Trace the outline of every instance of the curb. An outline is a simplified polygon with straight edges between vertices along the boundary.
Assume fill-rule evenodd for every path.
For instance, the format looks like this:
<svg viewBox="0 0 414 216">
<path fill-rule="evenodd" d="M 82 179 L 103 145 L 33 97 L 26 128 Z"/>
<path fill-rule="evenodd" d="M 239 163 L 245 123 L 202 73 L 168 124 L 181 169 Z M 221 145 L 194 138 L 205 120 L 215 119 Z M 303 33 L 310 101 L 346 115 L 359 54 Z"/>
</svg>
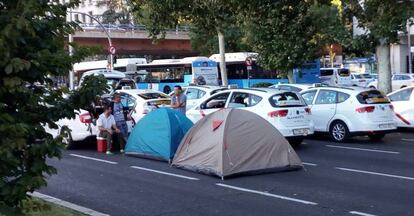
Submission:
<svg viewBox="0 0 414 216">
<path fill-rule="evenodd" d="M 28 193 L 28 195 L 44 200 L 48 202 L 49 202 L 77 211 L 87 215 L 94 216 L 109 216 L 109 214 L 105 214 L 85 207 L 74 204 L 60 199 L 50 196 L 38 192 L 34 192 L 32 193 Z"/>
</svg>

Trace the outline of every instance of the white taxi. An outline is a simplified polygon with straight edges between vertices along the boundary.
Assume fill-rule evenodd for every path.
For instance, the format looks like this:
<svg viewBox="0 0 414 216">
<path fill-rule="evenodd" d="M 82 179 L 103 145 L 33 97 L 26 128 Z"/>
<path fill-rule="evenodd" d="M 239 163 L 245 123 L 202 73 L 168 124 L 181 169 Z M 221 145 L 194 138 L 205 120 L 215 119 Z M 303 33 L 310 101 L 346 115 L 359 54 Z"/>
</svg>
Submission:
<svg viewBox="0 0 414 216">
<path fill-rule="evenodd" d="M 186 112 L 187 117 L 195 123 L 205 116 L 223 108 L 237 108 L 246 110 L 257 114 L 265 119 L 274 126 L 294 145 L 299 145 L 306 136 L 314 133 L 313 124 L 310 115 L 310 110 L 302 98 L 299 93 L 283 91 L 269 88 L 264 89 L 232 89 L 221 91 L 208 98 Z"/>
<path fill-rule="evenodd" d="M 394 119 L 393 107 L 387 97 L 377 90 L 352 87 L 347 88 L 333 87 L 322 87 L 308 90 L 301 92 L 303 98 L 310 107 L 312 112 L 312 116 L 315 126 L 315 132 L 328 132 L 333 140 L 337 142 L 343 142 L 352 136 L 361 135 L 367 135 L 373 140 L 380 140 L 388 133 L 396 129 L 396 125 Z"/>
<path fill-rule="evenodd" d="M 169 107 L 171 102 L 170 97 L 164 93 L 154 90 L 150 90 L 135 89 L 131 90 L 117 90 L 116 92 L 120 94 L 121 98 L 121 102 L 123 106 L 128 108 L 131 112 L 131 116 L 134 122 L 138 122 L 140 119 L 153 110 L 157 108 L 164 107 Z M 129 131 L 132 131 L 133 122 L 128 122 Z"/>
<path fill-rule="evenodd" d="M 183 91 L 187 98 L 186 110 L 188 110 L 192 108 L 198 104 L 212 95 L 220 91 L 228 89 L 223 87 L 217 86 L 196 85 L 191 85 L 186 87 L 182 87 Z M 174 94 L 173 90 L 169 95 L 172 97 Z"/>
<path fill-rule="evenodd" d="M 414 128 L 414 86 L 409 86 L 411 87 L 406 87 L 404 88 L 388 94 L 388 98 L 389 98 L 394 108 L 395 115 L 395 119 L 398 127 L 401 127 Z"/>
</svg>

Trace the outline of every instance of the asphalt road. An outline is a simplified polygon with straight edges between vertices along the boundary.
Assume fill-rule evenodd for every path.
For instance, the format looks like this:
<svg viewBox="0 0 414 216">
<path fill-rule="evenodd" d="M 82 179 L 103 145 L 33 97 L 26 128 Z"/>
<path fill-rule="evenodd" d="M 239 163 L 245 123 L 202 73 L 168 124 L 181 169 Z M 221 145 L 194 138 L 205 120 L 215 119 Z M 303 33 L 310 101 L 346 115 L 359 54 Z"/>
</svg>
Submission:
<svg viewBox="0 0 414 216">
<path fill-rule="evenodd" d="M 275 215 L 404 215 L 414 215 L 414 131 L 406 131 L 388 135 L 383 142 L 374 143 L 365 138 L 357 138 L 348 143 L 339 144 L 328 141 L 324 137 L 305 140 L 305 144 L 295 149 L 305 165 L 304 170 L 240 177 L 222 180 L 217 178 L 169 167 L 168 163 L 119 155 L 111 155 L 99 154 L 92 150 L 79 150 L 65 151 L 63 160 L 50 160 L 50 164 L 58 168 L 58 174 L 49 178 L 48 186 L 39 192 L 52 196 L 111 215 Z"/>
</svg>

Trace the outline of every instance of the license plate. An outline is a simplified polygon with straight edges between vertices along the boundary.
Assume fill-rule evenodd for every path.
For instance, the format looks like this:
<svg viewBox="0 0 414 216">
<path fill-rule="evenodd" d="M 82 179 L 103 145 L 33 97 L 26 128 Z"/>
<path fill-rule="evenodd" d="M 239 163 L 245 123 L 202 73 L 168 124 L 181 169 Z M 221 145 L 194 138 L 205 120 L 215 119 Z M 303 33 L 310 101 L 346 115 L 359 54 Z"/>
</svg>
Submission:
<svg viewBox="0 0 414 216">
<path fill-rule="evenodd" d="M 294 129 L 293 132 L 294 135 L 306 135 L 307 133 L 307 129 Z"/>
<path fill-rule="evenodd" d="M 381 124 L 380 123 L 379 128 L 383 129 L 387 128 L 391 128 L 395 125 L 391 124 Z"/>
</svg>

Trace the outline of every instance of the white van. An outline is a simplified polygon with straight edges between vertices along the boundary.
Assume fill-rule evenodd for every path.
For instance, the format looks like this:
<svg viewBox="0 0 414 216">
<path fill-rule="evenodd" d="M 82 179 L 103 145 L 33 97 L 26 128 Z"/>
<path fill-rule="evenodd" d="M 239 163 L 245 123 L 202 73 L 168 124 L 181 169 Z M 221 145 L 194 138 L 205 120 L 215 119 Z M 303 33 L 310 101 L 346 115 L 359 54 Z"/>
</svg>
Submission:
<svg viewBox="0 0 414 216">
<path fill-rule="evenodd" d="M 320 71 L 320 79 L 321 83 L 326 84 L 332 86 L 352 86 L 352 80 L 351 73 L 349 69 L 343 68 L 321 68 Z"/>
</svg>

